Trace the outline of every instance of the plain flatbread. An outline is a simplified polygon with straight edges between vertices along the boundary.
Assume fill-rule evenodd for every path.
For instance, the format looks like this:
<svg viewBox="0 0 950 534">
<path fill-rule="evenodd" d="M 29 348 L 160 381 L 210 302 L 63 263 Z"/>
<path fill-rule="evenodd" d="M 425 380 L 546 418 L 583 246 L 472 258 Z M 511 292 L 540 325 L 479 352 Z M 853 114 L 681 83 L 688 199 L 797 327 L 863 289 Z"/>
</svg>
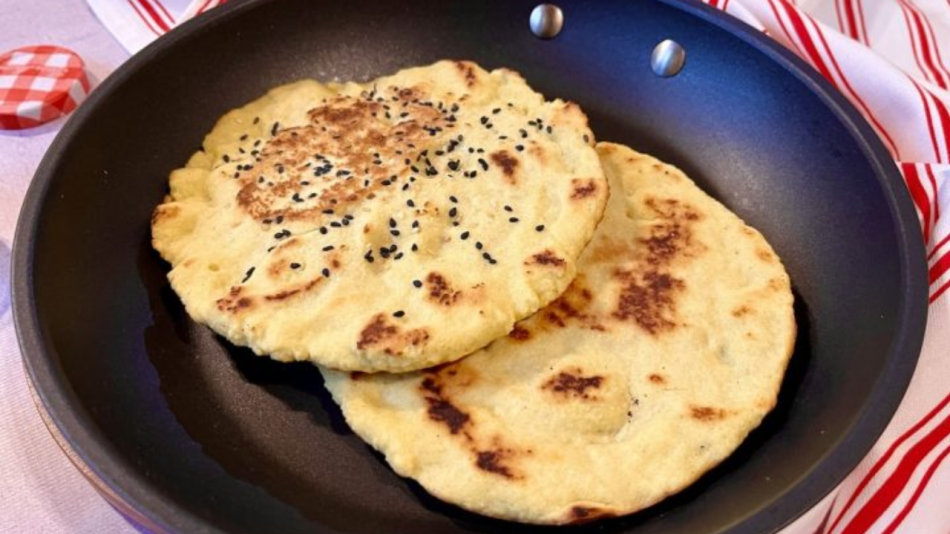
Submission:
<svg viewBox="0 0 950 534">
<path fill-rule="evenodd" d="M 597 145 L 612 190 L 605 217 L 579 262 L 579 276 L 561 298 L 516 326 L 509 336 L 462 360 L 426 371 L 400 375 L 324 372 L 327 385 L 353 430 L 383 454 L 398 474 L 418 480 L 432 495 L 481 514 L 522 522 L 548 524 L 576 523 L 638 511 L 685 487 L 729 455 L 774 406 L 796 333 L 789 279 L 779 259 L 761 235 L 707 195 L 677 169 L 620 145 Z"/>
<path fill-rule="evenodd" d="M 234 342 L 281 361 L 310 360 L 336 369 L 406 371 L 457 359 L 508 333 L 515 323 L 558 297 L 574 277 L 576 260 L 591 236 L 606 204 L 607 188 L 585 115 L 575 103 L 547 102 L 516 73 L 502 68 L 489 73 L 470 62 L 444 61 L 427 67 L 413 68 L 364 84 L 323 85 L 306 80 L 278 88 L 264 97 L 223 117 L 185 168 L 172 172 L 169 197 L 154 211 L 153 245 L 172 266 L 168 277 L 191 317 Z"/>
</svg>

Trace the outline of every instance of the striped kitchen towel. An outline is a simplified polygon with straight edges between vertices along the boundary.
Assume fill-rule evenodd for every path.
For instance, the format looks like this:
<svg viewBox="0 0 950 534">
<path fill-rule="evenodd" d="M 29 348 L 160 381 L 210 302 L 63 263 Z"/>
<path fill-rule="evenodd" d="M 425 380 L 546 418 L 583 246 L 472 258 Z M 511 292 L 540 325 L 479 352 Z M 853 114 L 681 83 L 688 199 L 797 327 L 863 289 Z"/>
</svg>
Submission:
<svg viewBox="0 0 950 534">
<path fill-rule="evenodd" d="M 900 168 L 916 208 L 927 249 L 930 289 L 930 313 L 923 350 L 911 386 L 899 409 L 878 443 L 854 472 L 820 504 L 785 530 L 783 534 L 950 533 L 950 462 L 943 462 L 950 453 L 950 328 L 950 204 L 950 4 L 950 0 L 702 0 L 762 30 L 810 64 L 854 104 L 880 136 Z M 86 0 L 99 18 L 132 54 L 183 21 L 225 2 L 220 0 Z"/>
<path fill-rule="evenodd" d="M 127 51 L 134 54 L 154 40 L 186 20 L 224 3 L 228 0 L 86 0 L 97 17 Z"/>
<path fill-rule="evenodd" d="M 754 24 L 810 64 L 853 103 L 877 132 L 899 166 L 917 210 L 928 258 L 930 311 L 923 349 L 912 383 L 896 415 L 872 451 L 836 491 L 789 530 L 789 534 L 950 533 L 950 462 L 944 462 L 950 453 L 950 335 L 950 97 L 950 70 L 944 56 L 950 61 L 950 2 L 943 0 L 703 0 L 707 3 Z"/>
</svg>

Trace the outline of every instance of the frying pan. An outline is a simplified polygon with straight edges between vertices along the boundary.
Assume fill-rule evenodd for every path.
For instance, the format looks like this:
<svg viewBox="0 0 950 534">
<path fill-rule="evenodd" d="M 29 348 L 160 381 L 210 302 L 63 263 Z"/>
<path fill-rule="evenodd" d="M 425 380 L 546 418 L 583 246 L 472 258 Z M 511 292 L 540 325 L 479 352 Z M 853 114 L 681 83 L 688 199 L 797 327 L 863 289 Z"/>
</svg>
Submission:
<svg viewBox="0 0 950 534">
<path fill-rule="evenodd" d="M 766 235 L 785 263 L 793 281 L 800 333 L 778 406 L 732 457 L 689 489 L 644 512 L 577 528 L 591 532 L 682 533 L 772 533 L 817 503 L 856 465 L 880 434 L 903 395 L 916 362 L 926 318 L 925 263 L 915 212 L 889 155 L 860 115 L 811 69 L 753 29 L 690 0 L 563 1 L 564 29 L 554 40 L 539 40 L 528 29 L 533 2 L 414 2 L 265 0 L 233 3 L 167 34 L 111 75 L 67 123 L 42 162 L 26 198 L 16 236 L 13 264 L 15 318 L 25 363 L 40 406 L 61 446 L 111 502 L 160 533 L 540 532 L 548 530 L 479 517 L 436 500 L 411 481 L 400 479 L 347 427 L 313 366 L 280 364 L 233 346 L 191 322 L 165 280 L 166 267 L 149 246 L 149 215 L 166 191 L 168 171 L 182 164 L 221 114 L 258 96 L 273 86 L 301 78 L 361 80 L 445 58 L 471 58 L 487 68 L 513 67 L 546 96 L 575 100 L 587 112 L 599 139 L 624 143 L 680 166 L 702 186 Z M 685 68 L 673 77 L 659 77 L 650 70 L 651 51 L 663 39 L 675 39 L 687 52 Z"/>
</svg>

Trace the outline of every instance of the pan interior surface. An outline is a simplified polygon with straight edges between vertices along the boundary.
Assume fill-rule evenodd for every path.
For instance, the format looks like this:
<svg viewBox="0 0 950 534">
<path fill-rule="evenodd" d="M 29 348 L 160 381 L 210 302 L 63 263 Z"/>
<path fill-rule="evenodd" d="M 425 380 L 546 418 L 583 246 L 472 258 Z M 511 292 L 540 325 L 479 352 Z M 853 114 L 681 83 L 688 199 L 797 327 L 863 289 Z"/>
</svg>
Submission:
<svg viewBox="0 0 950 534">
<path fill-rule="evenodd" d="M 167 267 L 150 247 L 149 216 L 166 192 L 168 173 L 185 161 L 220 115 L 257 97 L 271 87 L 305 77 L 323 80 L 362 80 L 446 58 L 470 59 L 487 68 L 513 67 L 544 95 L 577 101 L 587 113 L 598 139 L 627 144 L 678 166 L 768 238 L 787 267 L 795 289 L 799 338 L 777 408 L 729 460 L 685 491 L 644 512 L 576 529 L 603 532 L 671 533 L 772 532 L 812 506 L 861 460 L 898 405 L 917 357 L 926 310 L 923 255 L 913 210 L 885 151 L 853 111 L 784 55 L 694 4 L 670 1 L 561 2 L 565 24 L 556 39 L 540 40 L 528 28 L 532 2 L 319 2 L 283 0 L 237 3 L 186 25 L 136 56 L 103 84 L 64 129 L 39 169 L 20 222 L 14 259 L 14 306 L 28 371 L 54 421 L 81 458 L 122 498 L 167 532 L 295 533 L 330 532 L 523 532 L 549 530 L 482 518 L 436 500 L 411 481 L 400 479 L 346 426 L 312 365 L 276 363 L 230 344 L 190 320 L 165 279 Z M 687 60 L 679 75 L 659 78 L 650 68 L 653 48 L 667 38 L 684 47 Z"/>
</svg>

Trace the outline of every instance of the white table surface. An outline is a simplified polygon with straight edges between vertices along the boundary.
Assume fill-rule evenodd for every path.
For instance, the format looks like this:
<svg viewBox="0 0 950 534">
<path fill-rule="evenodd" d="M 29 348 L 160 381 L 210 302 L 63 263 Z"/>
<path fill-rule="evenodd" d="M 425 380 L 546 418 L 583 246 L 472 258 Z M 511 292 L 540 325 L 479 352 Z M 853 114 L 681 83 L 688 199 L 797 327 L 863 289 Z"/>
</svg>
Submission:
<svg viewBox="0 0 950 534">
<path fill-rule="evenodd" d="M 61 534 L 65 533 L 130 534 L 138 531 L 103 500 L 70 463 L 54 442 L 40 418 L 29 393 L 14 330 L 10 298 L 10 265 L 15 226 L 22 202 L 34 172 L 47 148 L 63 124 L 64 118 L 38 128 L 16 132 L 0 130 L 0 467 L 0 534 Z M 45 44 L 61 45 L 74 50 L 85 60 L 95 85 L 128 58 L 128 54 L 99 23 L 82 0 L 0 0 L 0 53 L 22 46 Z"/>
</svg>

